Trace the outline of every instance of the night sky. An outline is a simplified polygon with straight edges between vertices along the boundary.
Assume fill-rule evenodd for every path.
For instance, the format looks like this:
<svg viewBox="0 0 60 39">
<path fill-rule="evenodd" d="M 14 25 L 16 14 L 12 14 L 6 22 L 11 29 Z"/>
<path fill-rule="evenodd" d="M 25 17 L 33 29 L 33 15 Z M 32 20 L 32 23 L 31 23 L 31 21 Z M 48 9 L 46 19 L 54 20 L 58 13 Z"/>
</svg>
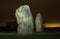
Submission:
<svg viewBox="0 0 60 39">
<path fill-rule="evenodd" d="M 35 20 L 36 14 L 40 12 L 42 16 L 44 21 L 47 22 L 60 22 L 60 0 L 0 0 L 0 23 L 3 22 L 12 21 L 12 20 L 16 21 L 15 14 L 15 10 L 22 5 L 26 5 L 26 4 L 30 6 L 32 14 Z"/>
</svg>

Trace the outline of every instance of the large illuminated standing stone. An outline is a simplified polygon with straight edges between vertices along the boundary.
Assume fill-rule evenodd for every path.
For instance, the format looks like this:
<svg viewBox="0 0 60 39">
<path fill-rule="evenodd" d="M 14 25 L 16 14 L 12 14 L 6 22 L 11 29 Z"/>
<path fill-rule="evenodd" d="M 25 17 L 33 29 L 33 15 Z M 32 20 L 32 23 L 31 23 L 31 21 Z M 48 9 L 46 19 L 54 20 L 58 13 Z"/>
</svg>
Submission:
<svg viewBox="0 0 60 39">
<path fill-rule="evenodd" d="M 17 20 L 18 26 L 17 31 L 19 32 L 17 33 L 23 35 L 28 34 L 32 34 L 32 33 L 34 29 L 33 19 L 30 9 L 28 5 L 23 5 L 17 9 L 15 15 Z"/>
<path fill-rule="evenodd" d="M 36 25 L 35 29 L 36 27 L 36 32 L 41 32 L 43 30 L 42 27 L 43 22 L 42 17 L 40 13 L 38 13 L 35 19 L 35 27 Z"/>
</svg>

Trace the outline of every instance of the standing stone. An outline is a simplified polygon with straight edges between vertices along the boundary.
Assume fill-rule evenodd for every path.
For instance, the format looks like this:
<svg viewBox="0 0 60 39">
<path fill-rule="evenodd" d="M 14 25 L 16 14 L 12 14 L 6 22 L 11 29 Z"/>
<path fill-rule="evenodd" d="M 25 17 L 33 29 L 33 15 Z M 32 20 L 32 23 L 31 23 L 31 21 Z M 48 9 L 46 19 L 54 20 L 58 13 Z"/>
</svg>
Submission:
<svg viewBox="0 0 60 39">
<path fill-rule="evenodd" d="M 42 21 L 43 23 L 42 17 L 40 13 L 38 13 L 35 19 L 35 24 L 36 32 L 40 32 L 43 31 L 42 26 Z"/>
<path fill-rule="evenodd" d="M 17 9 L 15 15 L 17 20 L 18 26 L 17 31 L 19 32 L 17 33 L 23 35 L 28 34 L 32 34 L 32 33 L 34 29 L 33 19 L 30 9 L 28 5 L 23 5 Z"/>
</svg>

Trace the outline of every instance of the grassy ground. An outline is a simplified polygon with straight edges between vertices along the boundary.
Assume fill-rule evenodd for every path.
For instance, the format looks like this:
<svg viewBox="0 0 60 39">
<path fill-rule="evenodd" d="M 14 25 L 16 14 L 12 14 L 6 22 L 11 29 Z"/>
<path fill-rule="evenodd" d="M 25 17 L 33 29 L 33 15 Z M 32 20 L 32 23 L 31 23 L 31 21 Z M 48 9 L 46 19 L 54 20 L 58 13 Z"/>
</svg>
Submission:
<svg viewBox="0 0 60 39">
<path fill-rule="evenodd" d="M 17 33 L 0 33 L 0 39 L 60 39 L 60 32 L 42 32 L 38 33 L 34 32 L 34 33 L 30 35 L 26 35 L 22 36 L 23 35 L 17 35 Z"/>
</svg>

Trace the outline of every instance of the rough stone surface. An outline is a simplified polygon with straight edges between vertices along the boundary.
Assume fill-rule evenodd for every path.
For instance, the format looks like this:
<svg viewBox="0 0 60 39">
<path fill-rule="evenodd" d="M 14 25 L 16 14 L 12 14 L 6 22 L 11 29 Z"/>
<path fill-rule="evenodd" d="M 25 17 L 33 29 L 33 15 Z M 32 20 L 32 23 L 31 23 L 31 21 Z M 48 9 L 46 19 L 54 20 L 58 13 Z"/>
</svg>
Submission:
<svg viewBox="0 0 60 39">
<path fill-rule="evenodd" d="M 36 32 L 41 32 L 43 30 L 42 27 L 42 21 L 43 23 L 42 17 L 40 13 L 38 13 L 35 19 L 35 22 Z"/>
<path fill-rule="evenodd" d="M 15 14 L 17 21 L 18 25 L 18 29 L 17 27 L 18 34 L 24 35 L 25 34 L 32 34 L 32 33 L 34 29 L 33 19 L 30 9 L 28 5 L 23 5 L 21 6 L 17 9 Z"/>
</svg>

